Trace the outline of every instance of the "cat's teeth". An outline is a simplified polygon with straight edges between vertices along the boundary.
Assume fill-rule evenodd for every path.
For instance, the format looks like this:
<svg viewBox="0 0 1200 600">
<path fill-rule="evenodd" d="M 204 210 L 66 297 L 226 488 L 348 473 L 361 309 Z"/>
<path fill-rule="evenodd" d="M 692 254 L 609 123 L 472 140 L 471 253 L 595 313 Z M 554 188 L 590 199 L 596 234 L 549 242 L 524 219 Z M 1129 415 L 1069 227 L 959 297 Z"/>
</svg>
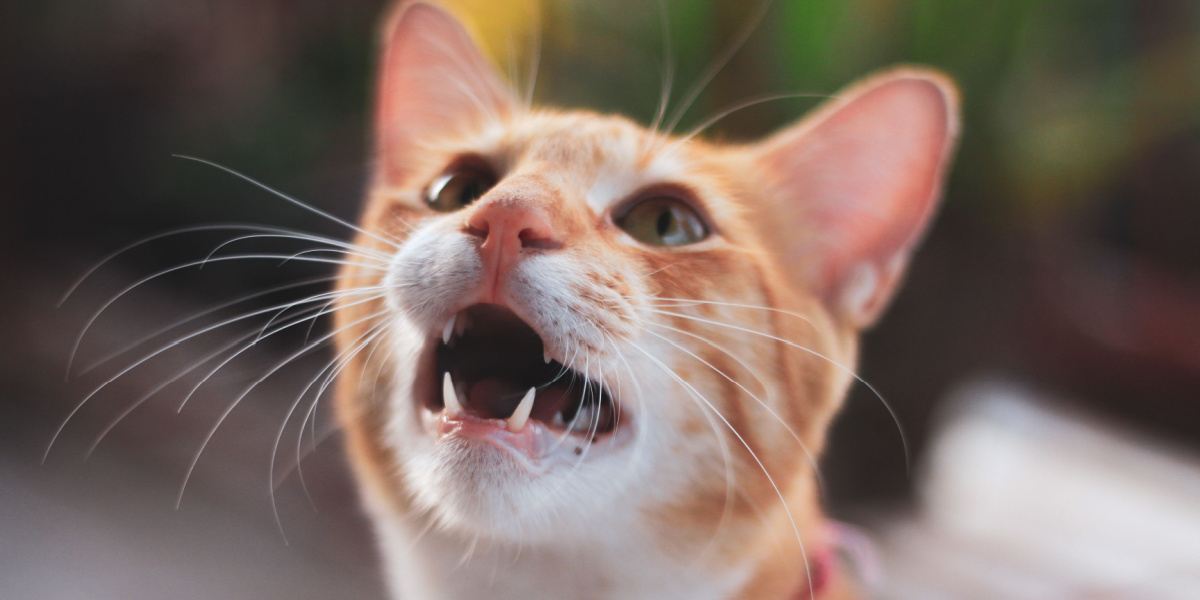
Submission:
<svg viewBox="0 0 1200 600">
<path fill-rule="evenodd" d="M 518 432 L 523 429 L 529 418 L 533 407 L 536 393 L 536 387 L 531 387 L 526 393 L 514 411 L 507 420 L 507 428 L 513 432 Z"/>
<path fill-rule="evenodd" d="M 445 324 L 442 331 L 442 339 L 443 343 L 448 345 L 452 334 L 455 330 L 455 325 L 457 318 L 457 314 L 449 319 Z"/>
<path fill-rule="evenodd" d="M 466 312 L 462 312 L 457 315 L 454 326 L 455 335 L 461 337 L 470 324 L 470 320 Z"/>
<path fill-rule="evenodd" d="M 461 414 L 463 410 L 456 393 L 454 384 L 450 374 L 447 370 L 444 375 L 442 389 L 445 411 L 445 415 L 452 417 Z"/>
<path fill-rule="evenodd" d="M 552 360 L 548 350 L 544 350 L 543 353 L 543 359 L 545 364 L 549 364 Z"/>
</svg>

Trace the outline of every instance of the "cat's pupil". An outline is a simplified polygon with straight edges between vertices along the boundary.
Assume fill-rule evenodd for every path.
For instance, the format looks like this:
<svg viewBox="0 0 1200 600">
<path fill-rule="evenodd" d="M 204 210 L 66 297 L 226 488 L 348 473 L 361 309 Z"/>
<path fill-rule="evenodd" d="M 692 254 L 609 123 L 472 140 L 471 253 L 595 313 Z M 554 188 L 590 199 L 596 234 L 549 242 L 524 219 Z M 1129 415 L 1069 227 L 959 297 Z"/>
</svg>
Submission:
<svg viewBox="0 0 1200 600">
<path fill-rule="evenodd" d="M 660 214 L 656 222 L 656 226 L 657 232 L 660 237 L 665 237 L 667 233 L 671 230 L 671 226 L 673 221 L 673 216 L 672 212 L 669 208 L 665 208 Z"/>
<path fill-rule="evenodd" d="M 478 179 L 475 179 L 466 184 L 460 198 L 460 203 L 465 204 L 483 195 L 484 191 L 483 187 Z"/>
</svg>

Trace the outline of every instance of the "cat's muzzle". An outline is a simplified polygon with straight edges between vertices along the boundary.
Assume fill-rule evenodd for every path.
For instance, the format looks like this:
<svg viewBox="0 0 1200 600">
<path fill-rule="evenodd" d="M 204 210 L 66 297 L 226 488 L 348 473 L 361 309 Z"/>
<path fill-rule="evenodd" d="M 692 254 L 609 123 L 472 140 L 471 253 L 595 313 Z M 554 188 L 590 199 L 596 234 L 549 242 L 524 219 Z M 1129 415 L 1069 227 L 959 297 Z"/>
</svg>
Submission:
<svg viewBox="0 0 1200 600">
<path fill-rule="evenodd" d="M 628 422 L 628 415 L 622 415 L 618 400 L 604 383 L 593 380 L 550 356 L 537 332 L 508 308 L 491 304 L 477 304 L 456 313 L 445 325 L 437 339 L 432 340 L 421 378 L 426 384 L 418 398 L 424 422 L 440 437 L 454 435 L 491 442 L 535 459 L 552 450 L 569 448 L 579 455 L 586 446 L 607 440 Z"/>
</svg>

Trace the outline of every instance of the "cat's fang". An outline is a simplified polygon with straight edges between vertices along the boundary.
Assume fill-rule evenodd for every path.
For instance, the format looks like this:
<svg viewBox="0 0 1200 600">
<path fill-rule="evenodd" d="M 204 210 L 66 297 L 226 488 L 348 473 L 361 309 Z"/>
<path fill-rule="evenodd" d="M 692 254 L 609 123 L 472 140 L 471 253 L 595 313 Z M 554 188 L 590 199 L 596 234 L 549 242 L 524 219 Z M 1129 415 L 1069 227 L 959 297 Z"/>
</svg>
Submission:
<svg viewBox="0 0 1200 600">
<path fill-rule="evenodd" d="M 456 314 L 449 319 L 445 324 L 442 331 L 442 340 L 443 344 L 449 344 L 452 335 L 455 331 L 455 324 L 458 315 Z"/>
<path fill-rule="evenodd" d="M 550 355 L 548 350 L 543 350 L 543 359 L 545 364 L 549 364 L 550 363 L 552 359 Z"/>
<path fill-rule="evenodd" d="M 457 396 L 453 382 L 449 371 L 445 371 L 442 388 L 443 397 L 443 401 L 445 408 L 445 415 L 452 417 L 461 414 L 463 410 Z"/>
<path fill-rule="evenodd" d="M 507 428 L 513 432 L 518 432 L 523 429 L 529 418 L 534 404 L 536 393 L 536 387 L 531 387 L 526 393 L 511 415 L 507 418 Z"/>
</svg>

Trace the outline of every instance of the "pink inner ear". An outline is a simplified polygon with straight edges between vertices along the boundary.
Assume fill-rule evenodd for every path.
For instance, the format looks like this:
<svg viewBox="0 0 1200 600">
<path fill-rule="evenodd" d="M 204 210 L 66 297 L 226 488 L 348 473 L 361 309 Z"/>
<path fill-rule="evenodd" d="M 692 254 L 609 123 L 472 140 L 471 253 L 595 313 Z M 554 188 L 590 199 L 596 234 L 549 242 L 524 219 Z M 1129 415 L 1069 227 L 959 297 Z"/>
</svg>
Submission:
<svg viewBox="0 0 1200 600">
<path fill-rule="evenodd" d="M 510 91 L 455 18 L 440 8 L 419 2 L 405 6 L 385 30 L 385 46 L 380 68 L 377 103 L 376 127 L 377 145 L 385 178 L 393 183 L 401 181 L 423 142 L 456 133 L 485 121 L 503 119 L 510 115 L 514 105 Z"/>
<path fill-rule="evenodd" d="M 762 163 L 777 184 L 776 195 L 783 196 L 776 212 L 790 216 L 792 236 L 780 236 L 790 246 L 789 253 L 809 267 L 808 284 L 833 301 L 843 300 L 849 286 L 863 287 L 863 269 L 873 269 L 871 290 L 855 289 L 858 306 L 849 310 L 870 313 L 851 317 L 870 322 L 888 297 L 910 250 L 919 237 L 936 203 L 956 128 L 956 110 L 953 89 L 937 75 L 901 71 L 881 76 L 852 89 L 812 118 L 766 141 Z"/>
</svg>

